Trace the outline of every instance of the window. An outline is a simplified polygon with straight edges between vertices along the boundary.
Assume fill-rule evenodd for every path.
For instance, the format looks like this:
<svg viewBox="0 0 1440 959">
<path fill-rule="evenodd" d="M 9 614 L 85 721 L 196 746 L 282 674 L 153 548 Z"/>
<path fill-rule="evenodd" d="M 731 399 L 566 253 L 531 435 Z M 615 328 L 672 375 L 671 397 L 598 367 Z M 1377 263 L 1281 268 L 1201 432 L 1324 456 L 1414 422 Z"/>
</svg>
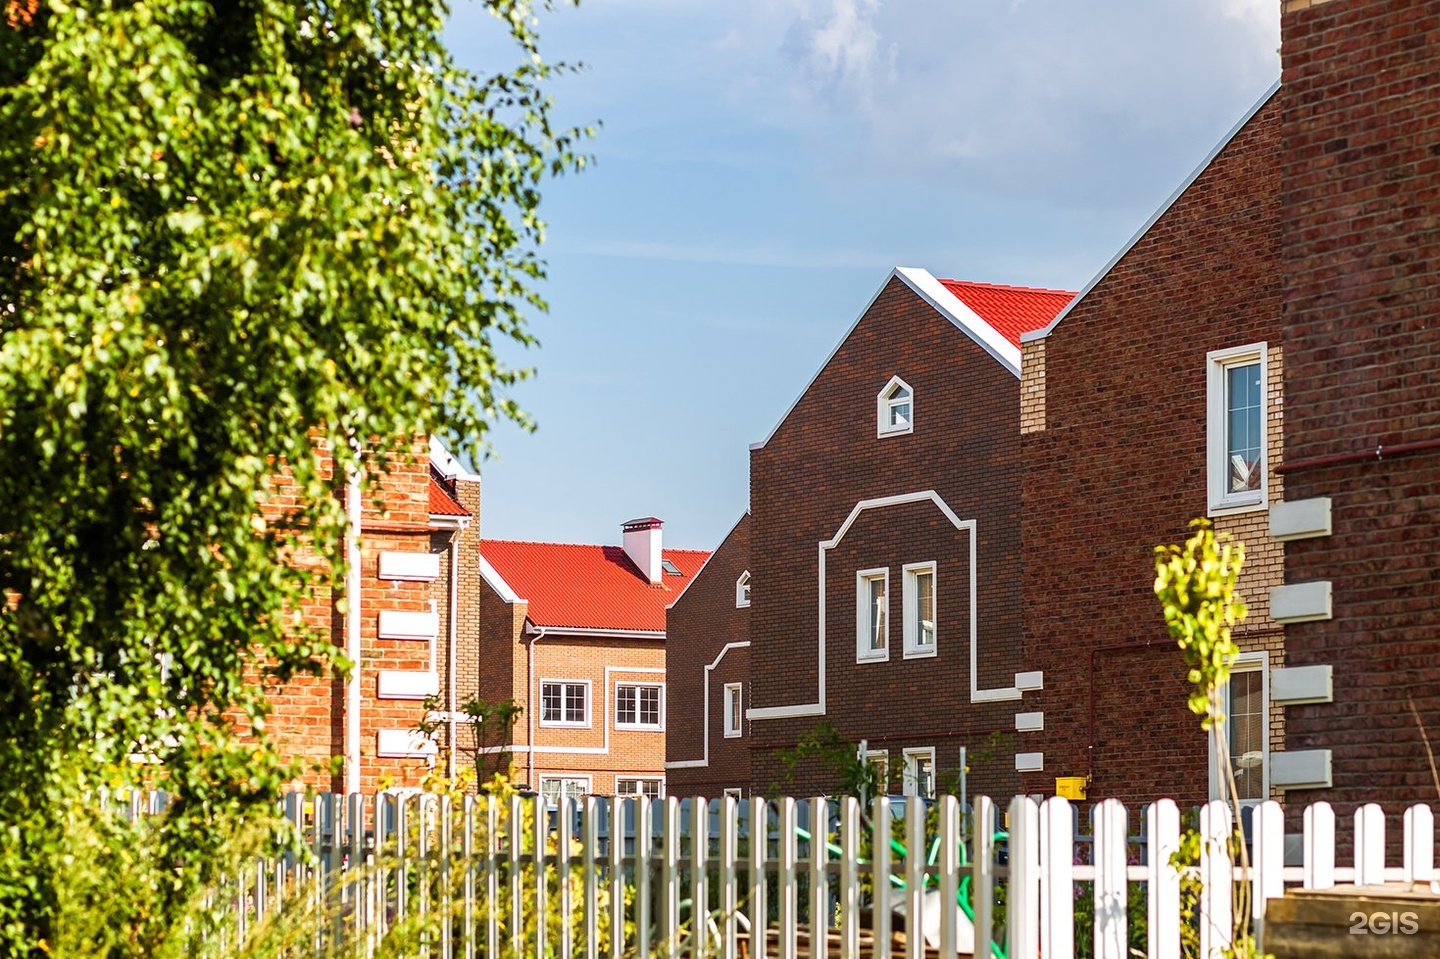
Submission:
<svg viewBox="0 0 1440 959">
<path fill-rule="evenodd" d="M 557 682 L 541 683 L 541 698 L 540 723 L 546 726 L 561 726 L 586 727 L 590 726 L 589 707 L 589 682 Z"/>
<path fill-rule="evenodd" d="M 741 574 L 736 583 L 736 593 L 735 604 L 737 608 L 745 608 L 750 606 L 751 602 L 751 575 L 748 570 Z"/>
<path fill-rule="evenodd" d="M 664 780 L 657 778 L 616 778 L 615 795 L 619 797 L 636 796 L 642 796 L 648 798 L 662 798 L 664 794 Z"/>
<path fill-rule="evenodd" d="M 857 660 L 888 660 L 888 568 L 860 570 L 857 574 Z"/>
<path fill-rule="evenodd" d="M 540 792 L 548 809 L 558 808 L 559 800 L 562 796 L 574 800 L 580 800 L 590 792 L 590 777 L 572 776 L 541 776 L 540 781 Z"/>
<path fill-rule="evenodd" d="M 1240 801 L 1248 806 L 1268 799 L 1269 725 L 1268 721 L 1267 654 L 1242 654 L 1235 664 L 1224 692 L 1223 706 L 1226 717 L 1222 728 L 1228 745 L 1230 766 Z M 1211 798 L 1228 798 L 1215 751 L 1212 743 L 1211 770 Z"/>
<path fill-rule="evenodd" d="M 1266 348 L 1264 343 L 1208 353 L 1209 373 L 1207 395 L 1208 408 L 1207 443 L 1209 500 L 1211 512 L 1263 508 L 1266 498 Z"/>
<path fill-rule="evenodd" d="M 723 686 L 723 707 L 724 735 L 727 739 L 742 736 L 743 696 L 741 683 L 731 683 Z"/>
<path fill-rule="evenodd" d="M 913 432 L 913 391 L 909 385 L 897 376 L 892 378 L 880 392 L 877 398 L 877 435 L 882 436 L 906 434 Z"/>
<path fill-rule="evenodd" d="M 739 800 L 743 799 L 743 788 L 739 787 L 728 787 L 723 789 L 722 796 L 729 797 Z"/>
<path fill-rule="evenodd" d="M 889 784 L 888 786 L 889 769 L 888 764 L 889 754 L 887 750 L 864 750 L 863 757 L 865 762 L 875 768 L 876 778 L 879 790 L 878 795 L 888 795 Z M 867 799 L 873 797 L 861 797 Z"/>
<path fill-rule="evenodd" d="M 903 598 L 904 625 L 903 630 L 904 658 L 932 657 L 936 655 L 936 563 L 929 562 L 904 565 Z"/>
<path fill-rule="evenodd" d="M 918 796 L 926 798 L 935 798 L 935 774 L 934 759 L 935 751 L 933 747 L 903 749 L 904 764 L 903 783 L 903 794 L 907 796 Z"/>
<path fill-rule="evenodd" d="M 654 730 L 663 729 L 662 699 L 663 686 L 656 684 L 623 684 L 616 687 L 616 717 L 615 724 L 617 729 Z"/>
</svg>

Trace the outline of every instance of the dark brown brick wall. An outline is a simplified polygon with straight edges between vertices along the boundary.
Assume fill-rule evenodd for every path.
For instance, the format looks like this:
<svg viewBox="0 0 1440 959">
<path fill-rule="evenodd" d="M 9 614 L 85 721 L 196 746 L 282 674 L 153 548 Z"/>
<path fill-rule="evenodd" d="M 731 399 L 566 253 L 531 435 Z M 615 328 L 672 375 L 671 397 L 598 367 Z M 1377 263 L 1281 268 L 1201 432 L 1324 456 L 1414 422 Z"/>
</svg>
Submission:
<svg viewBox="0 0 1440 959">
<path fill-rule="evenodd" d="M 1281 330 L 1278 194 L 1280 103 L 1274 98 L 1247 123 L 1192 185 L 1044 340 L 1044 429 L 1024 434 L 1023 545 L 1027 668 L 1043 670 L 1045 689 L 1025 706 L 1045 712 L 1045 731 L 1021 735 L 1021 750 L 1044 752 L 1045 770 L 1027 779 L 1026 789 L 1050 793 L 1056 776 L 1085 776 L 1090 766 L 1092 694 L 1095 719 L 1093 799 L 1112 795 L 1134 804 L 1169 795 L 1185 803 L 1206 799 L 1207 742 L 1185 705 L 1187 689 L 1180 655 L 1170 647 L 1153 589 L 1153 546 L 1184 540 L 1190 518 L 1206 515 L 1206 353 L 1262 340 L 1278 346 Z M 1093 650 L 1148 641 L 1161 644 L 1150 649 Z"/>
<path fill-rule="evenodd" d="M 1283 212 L 1287 374 L 1286 460 L 1300 468 L 1287 476 L 1287 498 L 1332 497 L 1334 535 L 1291 543 L 1285 562 L 1288 581 L 1331 580 L 1335 619 L 1291 626 L 1286 633 L 1291 665 L 1333 664 L 1335 702 L 1291 708 L 1287 727 L 1288 749 L 1331 748 L 1335 788 L 1296 795 L 1335 802 L 1342 817 L 1361 801 L 1379 801 L 1392 811 L 1409 802 L 1437 800 L 1426 754 L 1406 699 L 1412 696 L 1433 741 L 1440 741 L 1440 460 L 1435 451 L 1325 468 L 1305 468 L 1305 459 L 1440 438 L 1440 172 L 1440 6 L 1418 0 L 1336 0 L 1282 17 L 1283 69 L 1286 97 Z"/>
<path fill-rule="evenodd" d="M 735 606 L 736 581 L 750 566 L 751 519 L 748 513 L 742 517 L 667 614 L 666 671 L 671 706 L 667 727 L 666 762 L 700 760 L 704 754 L 704 702 L 706 669 L 727 645 L 750 640 L 750 609 Z M 748 721 L 741 720 L 742 737 L 726 739 L 723 733 L 723 691 L 726 683 L 740 682 L 747 705 L 751 692 L 748 648 L 730 649 L 709 676 L 709 766 L 667 769 L 670 794 L 719 796 L 726 787 L 748 789 L 750 779 L 749 746 L 754 734 Z"/>
<path fill-rule="evenodd" d="M 982 685 L 1009 686 L 1020 667 L 1019 380 L 899 281 L 892 278 L 765 446 L 751 452 L 753 590 L 751 655 L 755 708 L 812 702 L 816 695 L 817 545 L 833 537 L 858 501 L 934 489 L 960 518 L 978 522 L 978 622 Z M 932 504 L 884 508 L 866 513 L 827 560 L 827 648 L 828 720 L 847 738 L 890 749 L 897 769 L 901 747 L 934 745 L 940 776 L 955 776 L 959 745 L 977 746 L 999 732 L 1001 753 L 972 773 L 972 788 L 1008 796 L 1017 784 L 1013 769 L 1013 718 L 1020 703 L 970 704 L 966 602 L 968 542 Z M 938 560 L 939 657 L 902 661 L 899 620 L 902 563 Z M 753 723 L 752 783 L 761 792 L 776 788 L 803 793 L 834 788 L 833 776 L 817 768 L 802 768 L 794 781 L 786 781 L 779 754 L 816 725 L 819 716 Z M 891 662 L 855 665 L 855 571 L 888 564 L 891 570 Z M 915 389 L 914 433 L 876 438 L 876 396 L 894 374 Z"/>
</svg>

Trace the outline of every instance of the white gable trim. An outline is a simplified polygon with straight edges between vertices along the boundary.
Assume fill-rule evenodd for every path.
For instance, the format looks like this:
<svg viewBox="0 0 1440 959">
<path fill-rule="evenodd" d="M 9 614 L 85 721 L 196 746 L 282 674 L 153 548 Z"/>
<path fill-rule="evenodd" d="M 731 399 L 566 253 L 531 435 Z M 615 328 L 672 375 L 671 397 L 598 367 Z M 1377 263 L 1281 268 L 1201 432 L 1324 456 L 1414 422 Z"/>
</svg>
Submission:
<svg viewBox="0 0 1440 959">
<path fill-rule="evenodd" d="M 466 469 L 463 465 L 445 446 L 440 439 L 432 434 L 429 438 L 429 453 L 430 463 L 446 478 L 469 482 L 480 482 L 480 476 Z"/>
<path fill-rule="evenodd" d="M 1021 339 L 1022 344 L 1045 338 L 1073 310 L 1084 300 L 1087 296 L 1169 210 L 1194 183 L 1239 132 L 1279 90 L 1281 84 L 1277 79 L 1269 89 L 1216 144 L 1210 152 L 1180 185 L 1158 208 L 1144 224 L 1119 250 L 1084 287 L 1072 301 L 1045 327 L 1022 334 Z"/>
<path fill-rule="evenodd" d="M 529 601 L 520 598 L 486 559 L 482 554 L 478 559 L 479 571 L 483 579 L 499 597 L 503 602 L 511 604 L 524 603 Z"/>
<path fill-rule="evenodd" d="M 745 518 L 750 515 L 748 508 L 737 520 L 715 548 L 706 558 L 702 565 L 685 585 L 675 599 L 665 606 L 668 613 L 683 597 L 693 583 L 699 579 L 710 561 L 721 549 Z"/>
<path fill-rule="evenodd" d="M 765 447 L 861 322 L 891 280 L 898 278 L 919 297 L 994 357 L 1014 375 L 1019 378 L 1020 351 L 1011 345 L 991 326 L 957 298 L 926 270 L 919 268 L 896 267 L 890 273 L 825 359 L 801 392 L 762 441 L 749 445 L 752 451 Z"/>
<path fill-rule="evenodd" d="M 702 714 L 703 743 L 702 748 L 702 758 L 698 760 L 668 761 L 663 765 L 668 769 L 708 767 L 709 763 L 710 718 L 709 709 L 710 682 L 711 674 L 731 649 L 750 648 L 750 641 L 726 643 L 712 662 L 704 667 L 703 676 L 704 696 Z"/>
</svg>

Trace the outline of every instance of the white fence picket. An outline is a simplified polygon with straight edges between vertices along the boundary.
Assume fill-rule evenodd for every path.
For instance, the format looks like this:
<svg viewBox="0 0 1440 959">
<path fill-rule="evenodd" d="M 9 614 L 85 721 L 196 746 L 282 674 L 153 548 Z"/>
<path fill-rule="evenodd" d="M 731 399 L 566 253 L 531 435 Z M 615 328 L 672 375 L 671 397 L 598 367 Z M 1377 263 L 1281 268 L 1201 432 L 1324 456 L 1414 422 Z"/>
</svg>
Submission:
<svg viewBox="0 0 1440 959">
<path fill-rule="evenodd" d="M 1434 814 L 1428 806 L 1416 804 L 1406 809 L 1403 819 L 1404 837 L 1404 854 L 1403 863 L 1404 881 L 1408 883 L 1429 883 L 1435 879 L 1434 862 Z"/>
<path fill-rule="evenodd" d="M 625 802 L 616 796 L 609 801 L 609 901 L 612 912 L 612 921 L 610 925 L 610 959 L 621 959 L 625 949 L 625 897 L 626 885 L 624 869 L 624 812 Z"/>
<path fill-rule="evenodd" d="M 859 836 L 860 816 L 859 801 L 854 797 L 847 796 L 842 799 L 840 805 L 840 844 L 841 848 L 840 869 L 840 904 L 841 946 L 842 956 L 857 956 L 859 951 L 860 884 L 858 867 L 860 848 Z"/>
<path fill-rule="evenodd" d="M 829 823 L 829 806 L 825 797 L 812 797 L 808 805 L 810 829 L 809 856 L 808 860 L 810 952 L 810 959 L 826 959 L 828 947 L 828 925 L 829 883 L 827 869 L 828 855 L 827 842 Z"/>
<path fill-rule="evenodd" d="M 1229 844 L 1233 835 L 1233 822 L 1229 807 L 1224 801 L 1214 800 L 1201 807 L 1199 826 L 1201 842 L 1199 869 L 1202 886 L 1199 919 L 1200 954 L 1203 959 L 1220 959 L 1233 938 L 1233 868 L 1229 853 Z"/>
<path fill-rule="evenodd" d="M 971 891 L 974 917 L 975 941 L 975 954 L 985 959 L 990 956 L 993 936 L 994 872 L 994 845 L 993 824 L 995 820 L 995 807 L 990 797 L 978 796 L 973 806 L 972 838 L 972 874 Z"/>
<path fill-rule="evenodd" d="M 924 959 L 925 945 L 923 933 L 925 905 L 925 857 L 927 848 L 925 826 L 925 810 L 923 803 L 912 800 L 905 803 L 905 845 L 907 852 L 904 864 L 906 933 L 905 959 Z"/>
<path fill-rule="evenodd" d="M 749 831 L 750 855 L 750 889 L 747 915 L 749 919 L 749 949 L 752 959 L 765 955 L 765 931 L 768 921 L 768 910 L 766 872 L 768 833 L 767 815 L 768 809 L 766 801 L 760 797 L 752 797 L 750 804 Z"/>
<path fill-rule="evenodd" d="M 940 936 L 939 945 L 940 955 L 948 958 L 956 953 L 959 940 L 957 895 L 959 884 L 959 853 L 962 836 L 960 828 L 958 800 L 953 795 L 942 795 L 939 800 L 939 829 L 940 853 L 937 864 L 939 869 Z"/>
<path fill-rule="evenodd" d="M 720 805 L 719 876 L 719 906 L 721 913 L 721 954 L 724 959 L 734 959 L 738 956 L 737 915 L 739 911 L 739 900 L 737 883 L 738 847 L 738 804 L 733 796 L 724 796 Z"/>
<path fill-rule="evenodd" d="M 875 799 L 872 818 L 872 845 L 873 851 L 872 890 L 872 929 L 875 959 L 891 959 L 892 917 L 890 874 L 891 876 L 891 816 L 889 799 L 883 795 Z"/>
<path fill-rule="evenodd" d="M 1354 882 L 1358 885 L 1377 885 L 1384 883 L 1385 827 L 1384 813 L 1379 804 L 1364 804 L 1355 811 Z"/>
<path fill-rule="evenodd" d="M 662 901 L 662 914 L 660 918 L 660 928 L 665 956 L 677 956 L 679 951 L 680 911 L 680 882 L 681 822 L 679 802 L 674 796 L 664 798 L 661 802 L 662 818 L 662 860 L 661 869 Z M 562 950 L 558 955 L 569 956 L 570 952 Z"/>
<path fill-rule="evenodd" d="M 578 804 L 568 796 L 564 796 L 563 791 L 558 803 L 556 830 L 556 847 L 555 870 L 558 883 L 557 893 L 558 925 L 557 954 L 566 957 L 574 956 L 573 934 L 571 921 L 574 913 L 571 878 L 572 872 L 573 817 Z"/>
<path fill-rule="evenodd" d="M 1040 857 L 1043 880 L 1040 907 L 1040 953 L 1047 956 L 1070 956 L 1074 950 L 1074 894 L 1073 877 L 1074 833 L 1071 804 L 1064 797 L 1047 798 L 1040 808 Z"/>
<path fill-rule="evenodd" d="M 1128 819 L 1125 807 L 1117 799 L 1105 799 L 1092 809 L 1095 880 L 1094 885 L 1094 954 L 1097 959 L 1126 959 L 1127 920 L 1126 883 L 1126 847 Z"/>
<path fill-rule="evenodd" d="M 1171 799 L 1162 799 L 1148 806 L 1146 829 L 1149 840 L 1148 857 L 1148 893 L 1147 897 L 1148 923 L 1148 959 L 1180 959 L 1180 874 L 1172 864 L 1172 857 L 1179 851 L 1180 817 L 1176 804 Z"/>
<path fill-rule="evenodd" d="M 708 803 L 698 798 L 690 800 L 690 837 L 691 887 L 690 934 L 692 959 L 698 959 L 706 953 L 711 926 L 709 915 L 709 875 L 708 870 L 709 828 Z"/>
<path fill-rule="evenodd" d="M 1303 889 L 1324 889 L 1333 888 L 1335 884 L 1335 817 L 1332 807 L 1326 802 L 1318 802 L 1306 808 L 1303 814 L 1304 846 Z"/>
<path fill-rule="evenodd" d="M 777 864 L 778 946 L 780 959 L 797 959 L 796 941 L 798 896 L 796 864 L 797 860 L 796 811 L 794 798 L 782 797 L 778 802 Z"/>
<path fill-rule="evenodd" d="M 1016 959 L 1039 959 L 1040 896 L 1040 852 L 1039 807 L 1028 796 L 1016 796 L 1011 802 L 1009 810 L 1009 873 L 1007 926 L 1010 955 Z"/>
</svg>

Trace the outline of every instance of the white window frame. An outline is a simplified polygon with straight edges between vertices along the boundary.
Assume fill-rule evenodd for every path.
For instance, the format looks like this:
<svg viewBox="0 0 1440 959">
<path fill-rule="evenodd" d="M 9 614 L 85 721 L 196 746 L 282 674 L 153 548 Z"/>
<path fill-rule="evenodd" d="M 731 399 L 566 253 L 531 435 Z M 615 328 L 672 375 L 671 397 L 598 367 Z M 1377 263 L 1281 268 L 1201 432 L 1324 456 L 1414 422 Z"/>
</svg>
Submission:
<svg viewBox="0 0 1440 959">
<path fill-rule="evenodd" d="M 591 680 L 559 679 L 543 679 L 538 683 L 537 700 L 539 704 L 538 717 L 539 725 L 544 728 L 589 728 L 593 725 L 592 692 Z M 584 721 L 580 722 L 569 720 L 548 720 L 544 718 L 544 689 L 546 685 L 584 686 Z M 565 713 L 565 694 L 562 688 L 561 699 L 561 715 Z"/>
<path fill-rule="evenodd" d="M 897 375 L 892 377 L 877 395 L 877 437 L 904 435 L 913 433 L 915 416 L 915 389 Z M 910 409 L 908 418 L 903 426 L 891 425 L 891 408 L 903 404 L 908 405 Z M 901 387 L 908 393 L 908 400 L 898 400 L 893 394 Z"/>
<path fill-rule="evenodd" d="M 723 685 L 722 700 L 723 730 L 724 738 L 738 738 L 742 736 L 743 700 L 743 683 L 728 683 Z M 732 692 L 735 698 L 732 703 Z"/>
<path fill-rule="evenodd" d="M 548 782 L 561 782 L 560 795 L 565 795 L 565 783 L 578 783 L 583 784 L 582 796 L 592 793 L 592 777 L 588 775 L 554 774 L 552 775 L 540 775 L 536 788 L 543 798 L 545 794 L 544 786 Z M 548 800 L 546 800 L 547 809 L 557 808 L 559 806 L 550 806 Z"/>
<path fill-rule="evenodd" d="M 625 680 L 616 682 L 614 688 L 614 729 L 624 731 L 663 732 L 665 728 L 665 718 L 666 700 L 664 683 Z M 619 691 L 623 688 L 653 688 L 658 690 L 658 720 L 657 724 L 635 723 L 623 723 L 620 719 L 621 696 Z M 640 713 L 637 696 L 636 711 L 637 718 Z"/>
<path fill-rule="evenodd" d="M 1267 343 L 1261 342 L 1207 353 L 1207 475 L 1209 515 L 1221 515 L 1262 510 L 1268 503 L 1268 453 L 1270 426 Z M 1227 491 L 1230 469 L 1227 436 L 1228 425 L 1226 375 L 1230 368 L 1258 362 L 1260 375 L 1261 421 L 1260 452 L 1260 489 L 1232 493 Z"/>
<path fill-rule="evenodd" d="M 722 790 L 722 797 L 731 797 L 737 800 L 741 800 L 745 797 L 743 787 L 727 787 Z"/>
<path fill-rule="evenodd" d="M 736 589 L 735 604 L 736 608 L 748 608 L 751 604 L 751 573 L 746 569 L 736 581 Z"/>
<path fill-rule="evenodd" d="M 902 780 L 902 793 L 907 796 L 921 795 L 925 798 L 934 798 L 936 785 L 935 748 L 931 747 L 904 748 L 902 752 L 904 765 Z M 919 769 L 922 758 L 928 760 L 930 765 L 930 788 L 928 794 L 920 791 Z"/>
<path fill-rule="evenodd" d="M 935 658 L 938 648 L 938 622 L 931 622 L 932 640 L 928 646 L 922 645 L 917 624 L 918 603 L 919 601 L 917 575 L 927 573 L 931 576 L 933 613 L 937 621 L 939 604 L 938 589 L 937 562 L 931 561 L 920 563 L 905 564 L 902 568 L 903 659 Z"/>
<path fill-rule="evenodd" d="M 889 788 L 889 750 L 878 750 L 868 749 L 863 752 L 863 761 L 879 767 L 881 787 L 883 791 L 880 795 L 887 795 Z"/>
<path fill-rule="evenodd" d="M 888 662 L 891 644 L 890 635 L 889 567 L 880 567 L 858 570 L 856 574 L 856 650 L 857 662 Z M 885 601 L 884 618 L 885 645 L 883 649 L 875 650 L 871 634 L 869 585 L 876 580 L 882 581 Z"/>
<path fill-rule="evenodd" d="M 621 782 L 648 783 L 655 783 L 658 787 L 657 794 L 653 798 L 662 798 L 666 797 L 665 781 L 664 777 L 641 775 L 616 775 L 614 783 L 614 796 L 619 797 L 636 797 L 645 795 L 641 792 L 621 793 Z"/>
<path fill-rule="evenodd" d="M 1262 755 L 1259 765 L 1255 769 L 1262 777 L 1261 798 L 1241 800 L 1242 807 L 1256 805 L 1270 797 L 1271 723 L 1270 709 L 1269 652 L 1240 653 L 1231 669 L 1232 676 L 1238 673 L 1261 673 L 1261 706 L 1262 728 L 1261 733 Z M 1213 735 L 1208 737 L 1209 749 L 1209 798 L 1229 801 L 1222 778 L 1222 772 Z M 1228 737 L 1231 732 L 1231 699 L 1228 681 L 1222 692 L 1222 700 L 1226 721 L 1222 726 L 1222 732 Z"/>
</svg>

